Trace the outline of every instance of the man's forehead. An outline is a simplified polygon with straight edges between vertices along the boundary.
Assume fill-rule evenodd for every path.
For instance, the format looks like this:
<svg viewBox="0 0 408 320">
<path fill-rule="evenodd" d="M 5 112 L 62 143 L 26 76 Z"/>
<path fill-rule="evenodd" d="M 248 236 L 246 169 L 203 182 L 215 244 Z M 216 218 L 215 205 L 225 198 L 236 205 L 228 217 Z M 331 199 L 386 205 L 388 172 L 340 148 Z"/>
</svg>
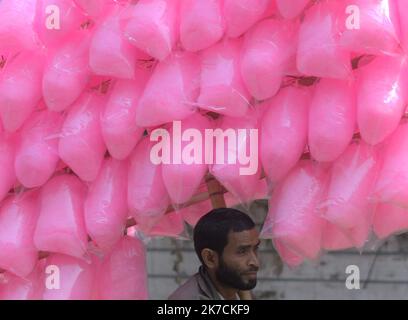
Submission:
<svg viewBox="0 0 408 320">
<path fill-rule="evenodd" d="M 254 227 L 253 229 L 241 231 L 239 232 L 230 231 L 228 235 L 228 244 L 231 244 L 235 246 L 256 245 L 259 243 L 259 233 Z"/>
</svg>

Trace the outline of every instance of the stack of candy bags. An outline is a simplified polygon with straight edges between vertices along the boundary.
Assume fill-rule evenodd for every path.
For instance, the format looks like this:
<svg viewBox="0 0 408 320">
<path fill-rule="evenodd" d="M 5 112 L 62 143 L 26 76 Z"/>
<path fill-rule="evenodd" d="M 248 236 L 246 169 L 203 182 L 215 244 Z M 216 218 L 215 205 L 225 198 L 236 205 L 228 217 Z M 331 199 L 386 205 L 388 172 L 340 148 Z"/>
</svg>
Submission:
<svg viewBox="0 0 408 320">
<path fill-rule="evenodd" d="M 325 251 L 364 247 L 373 236 L 383 239 L 408 229 L 408 123 L 405 117 L 408 95 L 408 7 L 405 0 L 0 0 L 0 299 L 148 299 L 145 245 L 143 239 L 156 236 L 181 237 L 186 222 L 192 225 L 212 207 L 208 200 L 189 207 L 183 207 L 197 194 L 204 191 L 206 177 L 213 176 L 227 189 L 227 204 L 247 203 L 260 197 L 269 199 L 269 211 L 261 232 L 262 239 L 271 239 L 282 259 L 290 268 L 316 259 Z M 181 121 L 182 130 L 193 128 L 204 134 L 206 129 L 259 130 L 258 165 L 255 174 L 241 175 L 239 163 L 152 163 L 150 155 L 156 143 L 153 136 L 157 129 L 173 130 L 174 121 Z M 252 142 L 245 135 L 233 150 L 226 148 L 223 152 L 238 154 Z M 58 270 L 59 290 L 48 281 Z M 39 252 L 48 254 L 39 260 Z"/>
</svg>

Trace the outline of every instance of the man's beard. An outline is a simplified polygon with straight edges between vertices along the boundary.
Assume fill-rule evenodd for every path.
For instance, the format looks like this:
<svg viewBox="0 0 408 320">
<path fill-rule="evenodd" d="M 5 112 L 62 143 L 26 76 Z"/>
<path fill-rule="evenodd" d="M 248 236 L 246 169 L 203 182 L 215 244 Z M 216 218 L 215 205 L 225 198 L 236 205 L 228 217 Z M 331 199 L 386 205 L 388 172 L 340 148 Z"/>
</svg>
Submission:
<svg viewBox="0 0 408 320">
<path fill-rule="evenodd" d="M 229 287 L 240 290 L 251 290 L 255 288 L 257 283 L 257 279 L 252 279 L 245 281 L 241 276 L 239 272 L 227 266 L 221 257 L 219 267 L 216 271 L 216 277 L 219 282 L 229 286 Z M 250 270 L 253 271 L 258 271 L 256 270 Z"/>
</svg>

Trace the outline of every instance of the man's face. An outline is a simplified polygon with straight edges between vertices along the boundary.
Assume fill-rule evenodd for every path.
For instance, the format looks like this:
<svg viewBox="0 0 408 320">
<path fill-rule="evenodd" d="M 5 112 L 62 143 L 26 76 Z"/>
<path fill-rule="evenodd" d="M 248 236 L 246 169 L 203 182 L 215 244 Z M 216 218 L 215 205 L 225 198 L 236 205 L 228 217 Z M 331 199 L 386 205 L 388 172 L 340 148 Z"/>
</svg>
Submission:
<svg viewBox="0 0 408 320">
<path fill-rule="evenodd" d="M 228 242 L 219 261 L 218 269 L 216 271 L 216 276 L 218 281 L 232 288 L 240 290 L 250 290 L 256 287 L 257 281 L 257 273 L 259 269 L 258 252 L 258 248 L 260 243 L 259 234 L 255 228 L 250 230 L 239 232 L 230 232 L 228 236 Z"/>
</svg>

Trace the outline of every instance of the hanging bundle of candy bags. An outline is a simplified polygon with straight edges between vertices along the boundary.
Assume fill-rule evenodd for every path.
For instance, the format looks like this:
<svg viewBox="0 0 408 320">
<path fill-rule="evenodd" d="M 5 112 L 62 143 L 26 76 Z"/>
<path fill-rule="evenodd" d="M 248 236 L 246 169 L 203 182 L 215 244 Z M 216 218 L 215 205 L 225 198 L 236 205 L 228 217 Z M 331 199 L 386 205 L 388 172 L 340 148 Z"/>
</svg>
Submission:
<svg viewBox="0 0 408 320">
<path fill-rule="evenodd" d="M 262 238 L 271 239 L 282 260 L 291 267 L 316 259 L 325 251 L 355 248 L 362 250 L 372 238 L 383 239 L 408 229 L 408 125 L 405 115 L 408 98 L 408 6 L 401 0 L 0 0 L 0 299 L 148 299 L 145 239 L 157 236 L 185 238 L 184 223 L 192 225 L 212 207 L 208 200 L 192 201 L 195 197 L 206 193 L 205 179 L 212 176 L 225 186 L 227 205 L 247 204 L 256 198 L 269 199 L 269 211 L 261 232 Z M 181 133 L 191 128 L 204 135 L 207 129 L 256 131 L 259 139 L 251 140 L 249 135 L 239 136 L 236 147 L 221 149 L 225 154 L 237 156 L 255 144 L 256 165 L 250 174 L 241 174 L 242 164 L 229 162 L 155 163 L 150 155 L 157 146 L 157 132 L 175 133 L 177 121 Z M 188 148 L 189 142 L 182 139 L 179 148 Z M 210 150 L 205 149 L 198 157 L 202 161 Z M 39 252 L 48 254 L 39 260 Z"/>
</svg>

